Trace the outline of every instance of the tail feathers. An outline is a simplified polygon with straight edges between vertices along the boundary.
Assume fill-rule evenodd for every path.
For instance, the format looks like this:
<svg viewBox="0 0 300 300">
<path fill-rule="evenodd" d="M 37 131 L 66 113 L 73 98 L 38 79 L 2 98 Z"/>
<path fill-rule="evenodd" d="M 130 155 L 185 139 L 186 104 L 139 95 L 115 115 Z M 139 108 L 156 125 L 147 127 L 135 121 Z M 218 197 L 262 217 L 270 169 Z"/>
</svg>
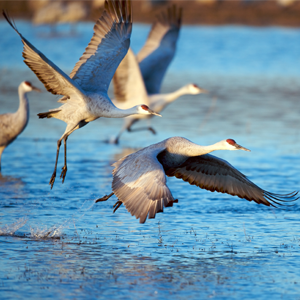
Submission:
<svg viewBox="0 0 300 300">
<path fill-rule="evenodd" d="M 60 110 L 52 110 L 54 111 L 45 112 L 37 114 L 39 117 L 40 118 L 52 118 L 54 114 L 58 113 Z"/>
</svg>

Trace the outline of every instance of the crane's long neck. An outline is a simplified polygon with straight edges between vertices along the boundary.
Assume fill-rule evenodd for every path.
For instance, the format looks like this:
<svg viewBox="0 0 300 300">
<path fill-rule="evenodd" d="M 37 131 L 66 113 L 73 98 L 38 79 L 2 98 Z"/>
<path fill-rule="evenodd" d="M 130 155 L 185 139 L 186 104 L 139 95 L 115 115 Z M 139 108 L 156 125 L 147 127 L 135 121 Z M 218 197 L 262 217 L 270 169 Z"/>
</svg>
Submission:
<svg viewBox="0 0 300 300">
<path fill-rule="evenodd" d="M 27 123 L 29 118 L 29 104 L 27 96 L 27 93 L 26 93 L 21 85 L 18 90 L 19 96 L 19 107 L 16 113 L 19 117 L 21 123 L 21 119 L 25 124 L 25 127 Z"/>
<path fill-rule="evenodd" d="M 113 118 L 121 118 L 136 114 L 138 114 L 137 109 L 138 108 L 134 107 L 127 109 L 120 109 L 115 106 L 110 110 L 110 111 L 108 116 L 104 116 L 106 117 Z"/>
<path fill-rule="evenodd" d="M 178 98 L 183 95 L 189 94 L 190 93 L 187 87 L 185 86 L 171 93 L 166 94 L 162 94 L 163 97 L 167 103 L 170 103 L 174 101 Z"/>
<path fill-rule="evenodd" d="M 186 154 L 189 156 L 197 156 L 207 154 L 217 150 L 231 150 L 227 148 L 226 148 L 223 142 L 223 141 L 207 146 L 203 146 L 192 143 L 192 145 L 191 146 L 186 148 Z"/>
</svg>

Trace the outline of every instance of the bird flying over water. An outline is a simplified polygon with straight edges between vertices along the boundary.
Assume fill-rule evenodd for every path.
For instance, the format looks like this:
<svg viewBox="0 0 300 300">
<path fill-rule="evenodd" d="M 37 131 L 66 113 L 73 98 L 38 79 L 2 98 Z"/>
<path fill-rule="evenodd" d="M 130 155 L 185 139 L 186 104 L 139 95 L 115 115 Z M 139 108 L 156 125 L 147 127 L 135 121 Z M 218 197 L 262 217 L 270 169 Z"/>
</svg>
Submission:
<svg viewBox="0 0 300 300">
<path fill-rule="evenodd" d="M 115 98 L 113 101 L 116 106 L 124 109 L 142 102 L 157 112 L 161 112 L 167 105 L 171 103 L 179 97 L 186 94 L 192 94 L 194 95 L 208 92 L 194 84 L 187 84 L 174 92 L 165 94 L 160 94 L 160 88 L 166 71 L 174 57 L 181 24 L 182 15 L 182 11 L 174 5 L 158 15 L 156 22 L 153 25 L 147 40 L 144 46 L 136 57 L 130 48 L 127 54 L 119 65 L 113 78 Z M 111 142 L 118 143 L 120 137 L 126 129 L 130 132 L 144 130 L 149 130 L 155 134 L 155 130 L 151 127 L 143 127 L 132 129 L 132 125 L 141 120 L 150 116 L 135 115 L 124 119 L 124 123 L 122 128 L 118 135 Z"/>
<path fill-rule="evenodd" d="M 259 187 L 226 161 L 207 153 L 217 150 L 238 150 L 251 151 L 239 145 L 232 139 L 223 140 L 215 144 L 208 146 L 201 146 L 181 137 L 172 137 L 156 144 L 146 147 L 119 160 L 114 165 L 112 187 L 113 193 L 96 200 L 96 202 L 105 201 L 115 194 L 119 201 L 115 205 L 115 210 L 123 203 L 128 211 L 143 223 L 149 218 L 155 218 L 156 213 L 163 212 L 163 207 L 173 206 L 173 203 L 178 202 L 173 196 L 166 183 L 166 176 L 179 178 L 203 189 L 225 193 L 268 206 L 284 205 L 284 203 L 297 200 L 298 191 L 288 194 L 277 194 L 271 193 Z"/>
<path fill-rule="evenodd" d="M 3 14 L 7 21 L 18 34 L 24 44 L 23 53 L 24 61 L 40 80 L 50 93 L 64 96 L 58 101 L 64 104 L 58 108 L 52 109 L 48 112 L 37 114 L 41 118 L 57 118 L 67 123 L 66 130 L 57 143 L 57 149 L 55 167 L 49 183 L 52 189 L 55 180 L 57 164 L 61 142 L 64 141 L 64 165 L 62 169 L 61 177 L 63 183 L 65 178 L 67 170 L 66 144 L 68 136 L 74 131 L 101 117 L 112 118 L 119 118 L 128 116 L 134 114 L 151 114 L 160 115 L 151 110 L 147 105 L 137 105 L 131 108 L 124 110 L 117 108 L 111 101 L 107 94 L 109 85 L 117 67 L 128 51 L 132 27 L 131 0 L 105 0 L 105 10 L 94 26 L 94 34 L 84 53 L 69 76 L 67 75 L 41 52 L 37 49 L 24 37 L 21 34 L 5 12 Z"/>
<path fill-rule="evenodd" d="M 41 91 L 35 87 L 28 81 L 23 81 L 19 86 L 18 90 L 19 94 L 19 106 L 18 110 L 14 113 L 8 113 L 0 115 L 0 172 L 1 170 L 1 157 L 4 150 L 9 144 L 11 144 L 26 127 L 29 119 L 29 104 L 27 96 L 27 93 L 33 91 Z"/>
</svg>

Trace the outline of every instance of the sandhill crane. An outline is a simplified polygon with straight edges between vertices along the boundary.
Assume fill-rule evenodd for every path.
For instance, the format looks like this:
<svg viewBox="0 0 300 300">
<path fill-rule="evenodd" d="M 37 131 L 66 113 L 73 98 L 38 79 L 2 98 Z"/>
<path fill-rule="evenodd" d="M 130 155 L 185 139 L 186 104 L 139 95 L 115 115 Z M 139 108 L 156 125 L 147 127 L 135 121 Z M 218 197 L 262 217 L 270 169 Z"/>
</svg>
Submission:
<svg viewBox="0 0 300 300">
<path fill-rule="evenodd" d="M 160 89 L 163 78 L 176 52 L 176 44 L 178 39 L 182 16 L 182 11 L 174 5 L 158 16 L 156 21 L 152 26 L 150 33 L 144 46 L 136 57 L 130 49 L 118 68 L 113 78 L 115 97 L 114 104 L 118 107 L 123 109 L 141 102 L 141 101 L 153 109 L 158 112 L 162 111 L 166 106 L 181 96 L 187 94 L 194 94 L 206 93 L 206 91 L 193 84 L 189 84 L 172 93 L 166 94 L 160 94 Z M 131 129 L 131 126 L 146 116 L 135 116 L 124 119 L 124 123 L 120 133 L 110 142 L 118 143 L 121 134 L 125 131 L 149 130 L 155 134 L 155 130 L 151 127 L 146 127 Z"/>
<path fill-rule="evenodd" d="M 95 201 L 105 201 L 115 194 L 119 200 L 114 206 L 116 210 L 123 203 L 128 211 L 143 223 L 149 218 L 155 218 L 156 213 L 163 212 L 163 207 L 173 206 L 173 203 L 179 201 L 174 199 L 171 192 L 166 184 L 166 175 L 170 177 L 174 176 L 190 183 L 204 189 L 230 194 L 251 201 L 269 206 L 283 205 L 279 202 L 288 202 L 297 200 L 296 196 L 298 192 L 294 192 L 289 194 L 274 194 L 262 189 L 249 180 L 247 177 L 236 169 L 226 161 L 211 155 L 207 153 L 217 150 L 240 150 L 251 151 L 239 145 L 232 139 L 223 140 L 215 144 L 208 146 L 201 146 L 181 137 L 172 137 L 161 142 L 142 149 L 119 160 L 114 165 L 112 187 L 113 193 Z"/>
<path fill-rule="evenodd" d="M 0 115 L 0 172 L 1 170 L 1 157 L 3 152 L 5 148 L 15 140 L 19 134 L 21 134 L 27 125 L 29 118 L 29 105 L 27 95 L 28 92 L 35 91 L 41 91 L 35 87 L 28 81 L 23 81 L 19 86 L 18 90 L 19 96 L 19 106 L 18 110 L 14 113 L 8 113 Z"/>
<path fill-rule="evenodd" d="M 109 84 L 117 67 L 128 51 L 132 27 L 131 6 L 131 0 L 112 0 L 105 2 L 105 10 L 94 26 L 94 34 L 84 53 L 75 66 L 69 77 L 36 48 L 26 39 L 21 35 L 5 12 L 2 12 L 8 22 L 21 38 L 24 45 L 23 52 L 24 61 L 40 80 L 50 93 L 65 96 L 57 101 L 64 104 L 57 109 L 52 109 L 48 112 L 37 114 L 41 118 L 57 118 L 67 123 L 66 130 L 57 143 L 57 149 L 55 167 L 49 183 L 52 189 L 55 180 L 57 164 L 61 142 L 64 139 L 64 164 L 60 178 L 64 181 L 67 171 L 66 144 L 68 136 L 74 131 L 101 117 L 114 118 L 120 118 L 135 114 L 151 114 L 160 115 L 149 109 L 147 105 L 138 105 L 122 111 L 113 104 L 107 94 Z"/>
</svg>

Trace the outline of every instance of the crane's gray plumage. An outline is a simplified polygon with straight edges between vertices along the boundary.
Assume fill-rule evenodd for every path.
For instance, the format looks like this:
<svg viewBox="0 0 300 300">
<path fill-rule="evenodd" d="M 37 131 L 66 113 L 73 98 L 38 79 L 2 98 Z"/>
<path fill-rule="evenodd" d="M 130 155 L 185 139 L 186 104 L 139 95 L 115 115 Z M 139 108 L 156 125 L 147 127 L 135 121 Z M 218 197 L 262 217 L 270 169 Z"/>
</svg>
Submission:
<svg viewBox="0 0 300 300">
<path fill-rule="evenodd" d="M 84 53 L 71 72 L 70 77 L 76 82 L 85 90 L 100 92 L 107 92 L 109 85 L 118 66 L 126 54 L 130 44 L 130 39 L 132 27 L 131 2 L 125 2 L 125 5 L 116 5 L 112 2 L 106 2 L 106 9 L 100 19 L 96 23 L 94 27 L 94 34 Z"/>
<path fill-rule="evenodd" d="M 297 192 L 283 195 L 270 193 L 260 188 L 226 161 L 209 154 L 206 154 L 216 150 L 249 150 L 237 144 L 231 139 L 227 139 L 210 146 L 202 146 L 195 144 L 184 138 L 178 137 L 173 137 L 142 149 L 121 159 L 114 164 L 112 188 L 113 192 L 119 200 L 119 206 L 122 202 L 128 211 L 133 215 L 140 219 L 140 223 L 144 223 L 147 217 L 154 218 L 156 213 L 162 212 L 164 207 L 172 206 L 175 201 L 170 190 L 166 184 L 166 176 L 180 178 L 192 184 L 204 189 L 225 193 L 268 206 L 284 205 L 281 203 L 297 200 L 296 196 Z M 100 199 L 96 201 L 105 201 Z"/>
<path fill-rule="evenodd" d="M 115 100 L 114 102 L 117 106 L 121 108 L 126 107 L 132 103 L 140 103 L 141 99 L 146 105 L 150 105 L 149 97 L 148 96 L 144 82 L 137 60 L 132 50 L 129 48 L 127 53 L 117 69 L 113 77 L 114 91 Z"/>
<path fill-rule="evenodd" d="M 137 55 L 137 57 L 145 83 L 148 94 L 155 94 L 159 93 L 161 84 L 166 71 L 176 52 L 176 46 L 181 25 L 182 15 L 182 9 L 173 5 L 172 7 L 168 8 L 167 13 L 163 12 L 157 17 L 157 21 L 154 23 L 144 46 Z"/>
<path fill-rule="evenodd" d="M 14 113 L 8 113 L 0 115 L 0 172 L 1 170 L 1 157 L 4 150 L 7 146 L 13 142 L 22 131 L 26 128 L 29 118 L 29 105 L 27 97 L 27 93 L 33 91 L 41 91 L 35 87 L 28 81 L 25 81 L 20 84 L 18 89 L 19 95 L 19 106 L 18 110 Z"/>
<path fill-rule="evenodd" d="M 130 48 L 117 69 L 113 77 L 115 100 L 112 100 L 117 107 L 124 109 L 142 102 L 149 106 L 155 111 L 160 112 L 169 104 L 181 96 L 187 94 L 193 94 L 206 93 L 206 91 L 193 84 L 188 84 L 172 93 L 164 94 L 159 94 L 161 83 L 166 71 L 174 56 L 181 22 L 181 9 L 177 9 L 175 5 L 167 9 L 167 12 L 163 12 L 158 17 L 157 21 L 153 24 L 152 29 L 146 42 L 140 53 L 136 57 Z M 131 129 L 132 125 L 141 119 L 145 119 L 145 116 L 138 115 L 125 118 L 122 129 L 112 142 L 118 143 L 120 137 L 125 130 L 131 131 L 148 130 L 155 134 L 155 130 L 151 127 L 144 127 Z"/>
<path fill-rule="evenodd" d="M 19 33 L 16 27 L 4 11 L 3 14 L 7 21 L 19 35 L 24 45 L 23 53 L 24 61 L 41 81 L 49 92 L 64 96 L 58 101 L 64 104 L 59 107 L 37 115 L 41 118 L 49 118 L 53 117 L 62 120 L 68 124 L 64 133 L 57 143 L 56 161 L 54 171 L 50 180 L 50 184 L 52 189 L 55 179 L 58 158 L 61 141 L 64 140 L 65 163 L 61 174 L 62 182 L 64 182 L 67 170 L 66 145 L 68 136 L 75 130 L 100 117 L 117 118 L 124 117 L 133 114 L 157 114 L 145 105 L 140 105 L 124 110 L 119 109 L 114 106 L 107 94 L 109 84 L 116 69 L 126 54 L 129 47 L 132 26 L 131 7 L 131 0 L 105 0 L 105 10 L 100 18 L 94 27 L 94 34 L 84 53 L 74 68 L 70 77 L 61 70 Z"/>
</svg>

